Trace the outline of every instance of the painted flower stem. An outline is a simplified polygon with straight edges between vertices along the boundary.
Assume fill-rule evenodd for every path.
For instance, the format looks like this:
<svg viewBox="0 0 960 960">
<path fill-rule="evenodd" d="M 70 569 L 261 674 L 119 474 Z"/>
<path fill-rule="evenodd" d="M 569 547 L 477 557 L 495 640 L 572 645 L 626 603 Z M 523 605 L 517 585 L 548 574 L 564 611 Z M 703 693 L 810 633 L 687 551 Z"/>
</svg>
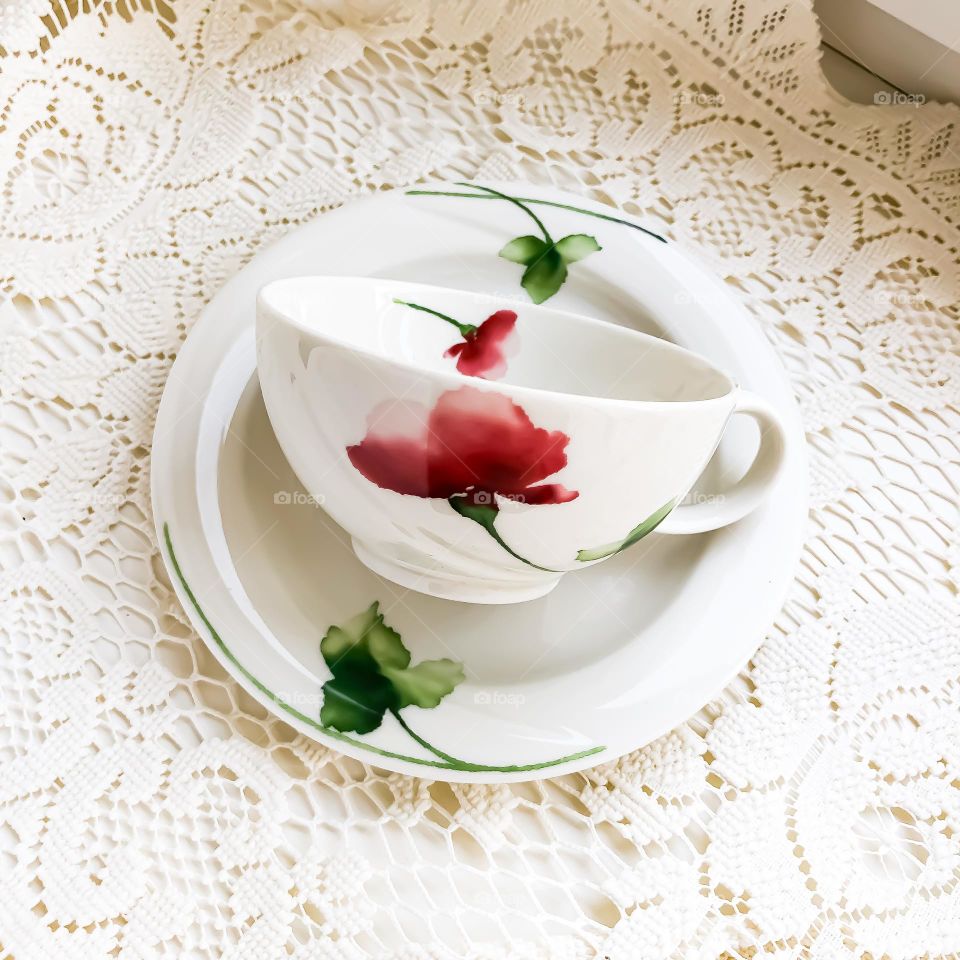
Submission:
<svg viewBox="0 0 960 960">
<path fill-rule="evenodd" d="M 509 554 L 526 565 L 545 572 L 558 573 L 562 572 L 536 564 L 517 553 L 505 542 L 496 529 L 495 522 L 500 510 L 495 504 L 472 504 L 468 496 L 460 495 L 453 495 L 448 501 L 453 509 L 462 516 L 472 520 L 477 523 Z"/>
<path fill-rule="evenodd" d="M 399 724 L 412 739 L 425 749 L 447 763 L 462 767 L 467 762 L 446 753 L 435 747 L 415 732 L 407 723 L 401 715 L 399 711 L 390 709 L 390 712 Z"/>
<path fill-rule="evenodd" d="M 628 220 L 611 215 L 554 201 L 527 197 L 510 198 L 500 194 L 480 193 L 466 193 L 454 191 L 414 190 L 405 191 L 406 195 L 425 196 L 438 196 L 468 198 L 483 200 L 506 199 L 523 204 L 533 204 L 552 207 L 589 216 L 625 226 L 643 233 L 663 243 L 667 243 L 666 239 L 650 230 Z M 470 184 L 457 184 L 468 186 L 478 186 Z"/>
<path fill-rule="evenodd" d="M 441 762 L 428 758 L 416 757 L 380 748 L 327 726 L 298 710 L 272 691 L 244 666 L 223 640 L 199 604 L 181 569 L 173 546 L 168 523 L 163 524 L 163 535 L 170 564 L 183 591 L 197 615 L 208 631 L 212 640 L 225 658 L 232 663 L 248 682 L 265 697 L 288 714 L 308 726 L 333 739 L 348 743 L 376 755 L 426 767 L 455 770 L 462 772 L 520 773 L 547 769 L 553 766 L 586 758 L 605 750 L 605 746 L 597 746 L 561 757 L 530 764 L 516 765 L 487 765 L 470 763 L 441 754 L 416 735 L 401 720 L 401 726 L 419 743 L 439 758 L 446 757 Z"/>
<path fill-rule="evenodd" d="M 437 317 L 455 326 L 464 337 L 468 337 L 476 332 L 477 328 L 475 325 L 462 323 L 449 316 L 438 311 L 420 304 L 406 301 L 398 298 L 394 298 L 393 302 Z"/>
<path fill-rule="evenodd" d="M 490 188 L 479 185 L 462 182 L 456 182 L 456 185 L 480 190 L 493 197 L 507 201 L 518 207 L 534 221 L 543 235 L 545 242 L 550 245 L 555 244 L 553 239 L 540 219 L 529 208 L 525 206 L 525 202 L 520 198 L 515 198 Z"/>
</svg>

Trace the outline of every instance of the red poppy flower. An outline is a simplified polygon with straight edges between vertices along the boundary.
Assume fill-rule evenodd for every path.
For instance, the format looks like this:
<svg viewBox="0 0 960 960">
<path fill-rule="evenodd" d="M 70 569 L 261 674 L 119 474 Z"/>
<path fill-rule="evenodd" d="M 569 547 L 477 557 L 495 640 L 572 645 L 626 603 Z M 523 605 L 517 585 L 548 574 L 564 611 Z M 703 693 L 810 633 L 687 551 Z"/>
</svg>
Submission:
<svg viewBox="0 0 960 960">
<path fill-rule="evenodd" d="M 444 353 L 445 357 L 457 357 L 457 370 L 465 375 L 496 379 L 502 377 L 506 371 L 507 365 L 505 343 L 513 332 L 518 317 L 514 311 L 504 309 L 494 313 L 476 328 L 463 334 L 464 340 L 453 345 Z"/>
<path fill-rule="evenodd" d="M 556 483 L 540 483 L 566 466 L 568 435 L 536 427 L 521 407 L 503 394 L 464 387 L 442 393 L 430 413 L 418 416 L 415 432 L 380 432 L 373 426 L 362 441 L 346 448 L 350 461 L 367 479 L 382 488 L 419 497 L 462 501 L 464 505 L 495 505 L 494 495 L 529 504 L 561 504 L 575 499 L 579 494 Z"/>
</svg>

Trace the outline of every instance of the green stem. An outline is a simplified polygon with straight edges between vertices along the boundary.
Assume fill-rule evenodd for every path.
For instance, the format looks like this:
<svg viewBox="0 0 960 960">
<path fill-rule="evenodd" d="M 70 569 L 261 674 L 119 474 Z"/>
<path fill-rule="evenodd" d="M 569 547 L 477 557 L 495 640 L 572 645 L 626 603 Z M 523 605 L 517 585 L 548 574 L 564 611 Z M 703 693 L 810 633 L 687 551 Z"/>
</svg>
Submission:
<svg viewBox="0 0 960 960">
<path fill-rule="evenodd" d="M 422 747 L 435 755 L 445 762 L 460 766 L 467 763 L 440 750 L 413 731 L 400 714 L 398 710 L 392 709 L 390 711 L 400 725 L 407 733 L 412 738 Z"/>
<path fill-rule="evenodd" d="M 522 201 L 488 187 L 470 183 L 456 182 L 456 185 L 481 190 L 495 198 L 506 200 L 519 208 L 533 220 L 541 231 L 547 244 L 551 246 L 555 243 L 546 228 L 542 222 L 533 211 L 526 207 Z"/>
<path fill-rule="evenodd" d="M 447 501 L 457 513 L 477 523 L 509 554 L 523 563 L 541 571 L 555 573 L 563 572 L 538 565 L 515 552 L 501 537 L 495 526 L 495 522 L 500 510 L 495 504 L 471 504 L 468 496 L 462 495 L 453 495 Z"/>
<path fill-rule="evenodd" d="M 561 209 L 582 214 L 626 226 L 639 231 L 663 243 L 667 243 L 666 239 L 650 230 L 628 220 L 611 215 L 554 201 L 525 197 L 505 198 L 523 204 L 537 204 Z M 488 195 L 456 192 L 452 191 L 408 190 L 405 195 L 458 197 L 485 200 L 502 199 L 505 195 L 496 194 L 492 196 Z"/>
<path fill-rule="evenodd" d="M 520 561 L 538 570 L 554 573 L 563 573 L 560 571 L 543 567 L 530 561 L 513 550 L 502 538 L 493 525 L 485 529 L 501 547 L 509 554 Z"/>
<path fill-rule="evenodd" d="M 172 568 L 180 585 L 197 615 L 207 629 L 216 646 L 248 681 L 267 698 L 285 712 L 325 735 L 380 756 L 404 761 L 415 765 L 466 772 L 483 772 L 514 773 L 535 771 L 585 758 L 605 750 L 605 746 L 597 746 L 572 754 L 542 762 L 520 765 L 488 765 L 474 764 L 449 757 L 446 762 L 438 762 L 432 759 L 415 757 L 377 747 L 327 726 L 297 710 L 272 691 L 244 667 L 224 642 L 200 606 L 181 569 L 173 547 L 168 524 L 164 522 L 163 529 L 164 540 Z M 440 753 L 422 741 L 401 720 L 401 724 L 419 743 L 439 757 Z"/>
<path fill-rule="evenodd" d="M 433 309 L 419 304 L 402 300 L 398 298 L 394 298 L 393 302 L 397 304 L 407 306 L 413 309 L 433 315 L 455 326 L 465 338 L 476 332 L 477 326 L 470 324 L 463 324 L 449 316 Z"/>
</svg>

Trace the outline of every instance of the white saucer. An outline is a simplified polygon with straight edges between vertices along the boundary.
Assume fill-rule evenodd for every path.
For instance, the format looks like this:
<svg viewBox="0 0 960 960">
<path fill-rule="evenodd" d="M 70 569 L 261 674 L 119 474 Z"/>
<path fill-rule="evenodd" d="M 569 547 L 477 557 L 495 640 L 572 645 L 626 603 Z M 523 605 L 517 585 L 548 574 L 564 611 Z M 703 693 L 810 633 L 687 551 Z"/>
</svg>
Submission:
<svg viewBox="0 0 960 960">
<path fill-rule="evenodd" d="M 256 258 L 226 285 L 201 316 L 171 371 L 157 420 L 152 463 L 153 511 L 171 578 L 189 617 L 222 665 L 257 699 L 300 731 L 344 753 L 392 770 L 449 781 L 516 781 L 568 773 L 618 756 L 652 740 L 688 717 L 720 690 L 753 653 L 782 603 L 800 552 L 807 509 L 806 467 L 798 415 L 783 369 L 758 328 L 718 282 L 677 251 L 607 208 L 548 188 L 498 183 L 496 190 L 537 201 L 535 208 L 555 237 L 577 232 L 594 235 L 603 249 L 575 264 L 550 305 L 636 326 L 696 350 L 777 406 L 800 441 L 777 488 L 762 508 L 732 527 L 704 536 L 654 535 L 605 563 L 567 576 L 548 597 L 497 608 L 439 600 L 400 588 L 368 571 L 353 554 L 347 536 L 307 497 L 279 450 L 264 412 L 255 370 L 254 299 L 259 286 L 276 278 L 310 273 L 361 274 L 450 285 L 526 302 L 520 267 L 497 256 L 505 242 L 529 231 L 525 211 L 497 198 L 386 194 L 353 202 L 296 230 Z M 413 663 L 442 658 L 462 664 L 465 678 L 432 709 L 409 705 L 366 734 L 344 733 L 320 724 L 323 685 L 331 675 L 319 648 L 324 635 L 374 604 L 411 654 Z M 755 426 L 734 421 L 697 489 L 715 494 L 742 475 L 756 447 Z M 424 189 L 471 194 L 467 188 L 443 185 Z"/>
</svg>

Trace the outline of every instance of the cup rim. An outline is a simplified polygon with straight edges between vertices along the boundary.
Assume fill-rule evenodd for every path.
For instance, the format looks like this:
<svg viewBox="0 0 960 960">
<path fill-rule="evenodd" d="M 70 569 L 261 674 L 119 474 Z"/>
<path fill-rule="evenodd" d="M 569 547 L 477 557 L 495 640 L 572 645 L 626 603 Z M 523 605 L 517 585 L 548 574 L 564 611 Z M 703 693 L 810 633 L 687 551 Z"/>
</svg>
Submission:
<svg viewBox="0 0 960 960">
<path fill-rule="evenodd" d="M 616 408 L 652 408 L 673 409 L 698 405 L 716 405 L 731 402 L 741 388 L 738 383 L 711 361 L 688 349 L 665 339 L 628 327 L 618 328 L 627 334 L 649 342 L 656 347 L 693 360 L 706 366 L 726 383 L 727 390 L 715 397 L 683 400 L 658 400 L 606 397 L 553 390 L 463 374 L 456 370 L 438 370 L 421 366 L 409 361 L 393 358 L 331 334 L 318 325 L 291 316 L 267 299 L 273 289 L 305 280 L 366 282 L 378 286 L 389 285 L 410 290 L 429 290 L 467 296 L 483 302 L 496 303 L 500 297 L 459 288 L 376 277 L 310 274 L 304 274 L 273 280 L 259 287 L 256 299 L 256 329 L 259 342 L 261 313 L 269 313 L 277 321 L 291 326 L 320 340 L 350 352 L 407 372 L 444 383 L 449 383 L 492 389 L 520 397 L 548 398 L 568 404 L 575 402 L 583 405 Z M 565 317 L 598 328 L 610 329 L 612 323 L 568 310 L 513 300 L 522 307 Z"/>
</svg>

